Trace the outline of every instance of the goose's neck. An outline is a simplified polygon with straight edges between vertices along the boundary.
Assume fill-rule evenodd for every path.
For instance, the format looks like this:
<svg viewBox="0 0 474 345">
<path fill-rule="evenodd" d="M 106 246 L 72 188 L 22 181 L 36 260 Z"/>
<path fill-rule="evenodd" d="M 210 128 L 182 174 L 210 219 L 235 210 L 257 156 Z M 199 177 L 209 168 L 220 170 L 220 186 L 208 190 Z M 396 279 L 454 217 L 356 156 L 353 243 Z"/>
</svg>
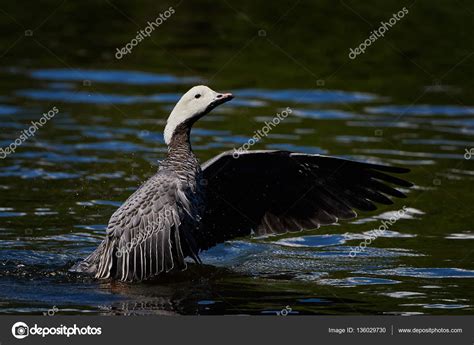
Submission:
<svg viewBox="0 0 474 345">
<path fill-rule="evenodd" d="M 186 122 L 177 126 L 174 131 L 170 141 L 168 144 L 168 154 L 166 160 L 167 165 L 172 166 L 175 170 L 193 173 L 200 171 L 200 166 L 198 161 L 192 150 L 190 139 L 191 124 Z"/>
</svg>

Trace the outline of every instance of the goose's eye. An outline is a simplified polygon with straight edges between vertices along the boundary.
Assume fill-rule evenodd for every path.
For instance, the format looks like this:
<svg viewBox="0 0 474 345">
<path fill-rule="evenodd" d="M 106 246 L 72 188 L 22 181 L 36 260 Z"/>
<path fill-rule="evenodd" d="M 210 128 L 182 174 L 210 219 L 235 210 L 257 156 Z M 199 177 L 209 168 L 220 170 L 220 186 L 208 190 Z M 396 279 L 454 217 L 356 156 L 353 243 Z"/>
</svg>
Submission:
<svg viewBox="0 0 474 345">
<path fill-rule="evenodd" d="M 201 94 L 196 94 L 195 97 L 197 99 L 201 97 Z"/>
</svg>

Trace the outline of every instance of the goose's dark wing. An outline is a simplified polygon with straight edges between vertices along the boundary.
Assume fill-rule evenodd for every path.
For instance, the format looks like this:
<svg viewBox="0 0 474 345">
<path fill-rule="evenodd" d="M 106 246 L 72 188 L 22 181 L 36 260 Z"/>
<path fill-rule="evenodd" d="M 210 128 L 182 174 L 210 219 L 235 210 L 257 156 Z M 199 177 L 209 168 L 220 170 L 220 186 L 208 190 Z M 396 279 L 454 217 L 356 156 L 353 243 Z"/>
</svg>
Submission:
<svg viewBox="0 0 474 345">
<path fill-rule="evenodd" d="M 96 278 L 114 278 L 126 281 L 146 279 L 163 272 L 186 267 L 184 259 L 187 255 L 195 256 L 197 249 L 191 250 L 194 241 L 191 234 L 184 233 L 182 224 L 188 220 L 190 209 L 190 204 L 180 189 L 176 179 L 165 174 L 158 173 L 147 181 L 127 199 L 123 205 L 113 214 L 108 223 L 106 238 L 92 254 L 76 267 L 76 271 L 94 273 Z"/>
<path fill-rule="evenodd" d="M 388 174 L 407 173 L 409 169 L 359 162 L 326 156 L 278 151 L 251 151 L 241 154 L 236 159 L 230 151 L 222 154 L 203 164 L 202 168 L 207 187 L 207 210 L 203 218 L 198 244 L 202 250 L 229 239 L 250 234 L 265 235 L 316 228 L 322 225 L 335 223 L 340 219 L 349 219 L 357 216 L 355 209 L 365 211 L 376 210 L 375 203 L 392 204 L 388 196 L 404 198 L 404 194 L 390 185 L 410 187 L 411 183 Z"/>
</svg>

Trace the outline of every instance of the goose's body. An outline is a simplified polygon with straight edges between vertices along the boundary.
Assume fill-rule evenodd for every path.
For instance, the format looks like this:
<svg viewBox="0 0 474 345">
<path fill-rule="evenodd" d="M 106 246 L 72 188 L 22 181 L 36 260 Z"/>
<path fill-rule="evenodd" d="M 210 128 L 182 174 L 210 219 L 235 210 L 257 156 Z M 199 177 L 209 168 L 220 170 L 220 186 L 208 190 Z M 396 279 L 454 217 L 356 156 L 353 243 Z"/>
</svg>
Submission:
<svg viewBox="0 0 474 345">
<path fill-rule="evenodd" d="M 331 157 L 281 151 L 252 151 L 241 153 L 237 159 L 232 152 L 224 152 L 201 166 L 192 151 L 189 138 L 192 124 L 216 106 L 233 98 L 231 94 L 219 94 L 204 86 L 196 86 L 186 93 L 173 109 L 165 129 L 165 140 L 168 146 L 168 156 L 162 163 L 157 173 L 142 185 L 112 216 L 108 225 L 106 237 L 96 250 L 82 262 L 76 265 L 75 270 L 92 273 L 98 278 L 113 278 L 127 281 L 148 279 L 163 272 L 186 268 L 185 258 L 190 257 L 199 263 L 199 252 L 229 239 L 252 234 L 265 235 L 316 228 L 320 226 L 355 217 L 355 209 L 366 211 L 377 209 L 374 203 L 391 204 L 391 200 L 386 196 L 405 197 L 403 193 L 385 183 L 409 187 L 410 183 L 386 173 L 405 173 L 408 169 L 352 161 Z"/>
</svg>

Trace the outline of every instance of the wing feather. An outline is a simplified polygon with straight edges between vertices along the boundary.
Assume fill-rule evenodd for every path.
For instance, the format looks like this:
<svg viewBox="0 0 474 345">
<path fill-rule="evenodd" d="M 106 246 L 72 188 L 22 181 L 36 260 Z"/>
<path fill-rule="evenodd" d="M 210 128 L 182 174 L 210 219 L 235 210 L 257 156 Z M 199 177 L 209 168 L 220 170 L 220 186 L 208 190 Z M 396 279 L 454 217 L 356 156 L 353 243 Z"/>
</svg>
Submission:
<svg viewBox="0 0 474 345">
<path fill-rule="evenodd" d="M 377 208 L 376 203 L 387 205 L 394 203 L 389 197 L 407 197 L 396 187 L 411 187 L 412 183 L 390 175 L 404 173 L 410 171 L 405 168 L 353 161 L 339 158 L 283 151 L 250 151 L 242 154 L 236 159 L 229 150 L 202 165 L 203 175 L 207 182 L 206 205 L 201 234 L 197 239 L 199 248 L 203 250 L 226 240 L 251 234 L 264 235 L 317 228 L 322 225 L 334 224 L 341 219 L 349 219 L 357 216 L 356 210 L 371 211 Z"/>
</svg>

